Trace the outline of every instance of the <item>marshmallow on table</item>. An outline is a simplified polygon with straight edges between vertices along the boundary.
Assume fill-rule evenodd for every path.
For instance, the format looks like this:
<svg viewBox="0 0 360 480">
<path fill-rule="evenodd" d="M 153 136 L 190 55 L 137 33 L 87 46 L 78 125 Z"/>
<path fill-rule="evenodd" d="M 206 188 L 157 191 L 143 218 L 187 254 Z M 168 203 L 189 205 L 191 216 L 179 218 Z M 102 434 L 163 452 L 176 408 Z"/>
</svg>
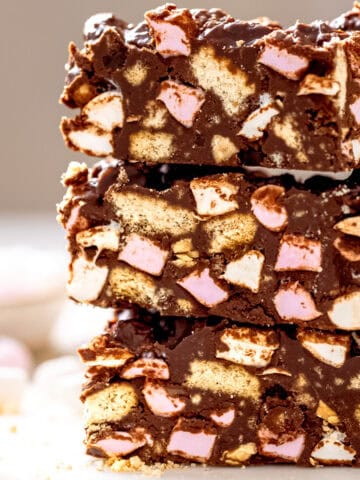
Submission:
<svg viewBox="0 0 360 480">
<path fill-rule="evenodd" d="M 28 382 L 28 378 L 33 362 L 32 355 L 26 346 L 17 340 L 7 337 L 0 337 L 0 414 L 12 414 L 20 411 L 23 398 Z"/>
</svg>

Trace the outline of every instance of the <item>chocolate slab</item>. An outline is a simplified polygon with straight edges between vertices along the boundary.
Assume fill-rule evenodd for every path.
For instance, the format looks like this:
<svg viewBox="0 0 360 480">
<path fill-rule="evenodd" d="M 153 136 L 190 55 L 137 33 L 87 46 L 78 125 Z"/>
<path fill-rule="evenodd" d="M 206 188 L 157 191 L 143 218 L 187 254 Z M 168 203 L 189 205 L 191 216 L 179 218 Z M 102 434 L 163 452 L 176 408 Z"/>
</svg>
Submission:
<svg viewBox="0 0 360 480">
<path fill-rule="evenodd" d="M 67 78 L 61 101 L 69 107 L 82 109 L 75 118 L 64 118 L 61 127 L 66 144 L 71 148 L 99 157 L 111 156 L 128 162 L 169 163 L 231 166 L 244 165 L 320 171 L 347 171 L 358 167 L 360 158 L 359 124 L 360 112 L 359 33 L 351 28 L 351 21 L 334 21 L 332 25 L 317 21 L 309 25 L 299 23 L 286 30 L 266 19 L 243 21 L 235 19 L 222 10 L 180 9 L 170 4 L 145 13 L 145 20 L 136 25 L 129 24 L 110 14 L 95 15 L 85 23 L 83 48 L 79 49 L 71 42 Z"/>
<path fill-rule="evenodd" d="M 331 465 L 360 466 L 360 349 L 357 335 L 321 332 L 287 327 L 270 329 L 240 326 L 228 321 L 211 318 L 200 321 L 177 318 L 162 318 L 148 313 L 142 314 L 133 309 L 119 311 L 119 316 L 128 320 L 114 320 L 105 333 L 78 352 L 88 369 L 82 396 L 85 406 L 88 454 L 106 458 L 120 470 L 130 465 L 152 465 L 156 462 L 182 464 L 197 463 L 231 466 L 276 463 L 290 463 L 306 466 Z"/>
<path fill-rule="evenodd" d="M 343 183 L 320 177 L 311 179 L 303 185 L 298 184 L 289 176 L 268 179 L 249 177 L 237 171 L 218 172 L 208 166 L 208 175 L 196 176 L 206 168 L 167 166 L 121 165 L 115 161 L 102 161 L 89 171 L 85 165 L 72 164 L 63 179 L 69 190 L 59 208 L 59 219 L 67 231 L 71 259 L 68 293 L 75 301 L 107 307 L 119 307 L 126 301 L 165 315 L 196 317 L 215 315 L 251 324 L 269 325 L 293 323 L 314 328 L 351 330 L 360 329 L 360 199 L 359 172 Z"/>
</svg>

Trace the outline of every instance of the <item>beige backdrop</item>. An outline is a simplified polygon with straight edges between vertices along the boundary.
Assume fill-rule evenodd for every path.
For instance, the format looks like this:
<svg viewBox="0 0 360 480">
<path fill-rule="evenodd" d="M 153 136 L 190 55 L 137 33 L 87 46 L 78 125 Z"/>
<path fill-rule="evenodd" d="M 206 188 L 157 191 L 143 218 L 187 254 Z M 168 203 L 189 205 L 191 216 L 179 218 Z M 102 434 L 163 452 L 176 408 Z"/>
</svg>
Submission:
<svg viewBox="0 0 360 480">
<path fill-rule="evenodd" d="M 1 84 L 0 125 L 1 130 L 0 210 L 34 211 L 51 210 L 62 195 L 59 178 L 67 163 L 73 159 L 81 160 L 81 155 L 67 151 L 64 147 L 58 129 L 58 121 L 65 110 L 56 103 L 62 89 L 68 40 L 80 42 L 82 25 L 87 16 L 102 11 L 113 11 L 129 21 L 136 21 L 141 18 L 144 10 L 158 5 L 162 1 L 115 0 L 1 0 L 0 57 Z M 306 21 L 316 18 L 329 19 L 350 8 L 352 0 L 217 0 L 189 2 L 179 0 L 178 6 L 205 7 L 220 6 L 234 15 L 245 19 L 266 15 L 288 25 L 299 19 Z"/>
</svg>

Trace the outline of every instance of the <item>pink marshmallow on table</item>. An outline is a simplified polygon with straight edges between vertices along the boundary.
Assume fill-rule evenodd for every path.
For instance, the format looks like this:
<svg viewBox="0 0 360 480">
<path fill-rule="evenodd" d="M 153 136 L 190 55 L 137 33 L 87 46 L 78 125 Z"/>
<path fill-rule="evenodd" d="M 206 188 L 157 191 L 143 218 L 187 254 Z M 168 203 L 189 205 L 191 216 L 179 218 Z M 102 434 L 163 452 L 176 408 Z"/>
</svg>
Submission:
<svg viewBox="0 0 360 480">
<path fill-rule="evenodd" d="M 318 272 L 322 271 L 321 263 L 322 259 L 321 242 L 317 240 L 312 240 L 300 235 L 295 235 L 287 234 L 289 235 L 284 235 L 281 241 L 278 255 L 275 267 L 275 271 L 292 271 L 300 270 Z"/>
<path fill-rule="evenodd" d="M 258 61 L 263 64 L 283 75 L 290 80 L 299 80 L 304 72 L 306 71 L 309 66 L 309 60 L 304 57 L 289 53 L 286 49 L 281 49 L 273 45 L 266 45 L 260 56 Z"/>
<path fill-rule="evenodd" d="M 126 239 L 126 243 L 119 255 L 118 259 L 125 262 L 134 267 L 140 270 L 155 276 L 161 275 L 169 254 L 170 253 L 157 245 L 151 240 L 132 232 Z"/>
<path fill-rule="evenodd" d="M 178 281 L 177 283 L 197 299 L 199 303 L 211 308 L 227 300 L 229 296 L 229 294 L 215 283 L 214 279 L 210 276 L 210 272 L 209 268 L 205 268 L 200 272 L 196 270 L 186 277 Z"/>
<path fill-rule="evenodd" d="M 3 336 L 0 339 L 0 367 L 12 368 L 16 368 L 24 370 L 25 372 L 29 372 L 32 366 L 32 357 L 30 352 L 26 346 L 20 342 L 12 338 Z"/>
<path fill-rule="evenodd" d="M 351 106 L 350 104 L 350 109 L 356 121 L 356 123 L 360 124 L 360 98 L 358 98 Z"/>
<path fill-rule="evenodd" d="M 144 377 L 163 380 L 167 380 L 170 378 L 170 374 L 168 366 L 165 361 L 160 359 L 143 358 L 135 361 L 129 364 L 124 367 L 121 373 L 121 377 L 127 379 L 132 379 L 145 376 Z"/>
<path fill-rule="evenodd" d="M 172 417 L 177 415 L 184 410 L 186 405 L 184 401 L 177 397 L 170 396 L 164 387 L 157 383 L 149 381 L 147 381 L 143 390 L 143 394 L 146 402 L 149 408 L 153 414 L 163 417 Z"/>
<path fill-rule="evenodd" d="M 264 428 L 259 431 L 261 453 L 272 457 L 279 458 L 296 462 L 300 457 L 304 449 L 305 445 L 305 435 L 301 434 L 297 436 L 292 440 L 286 441 L 280 443 L 281 439 L 276 435 Z M 278 443 L 273 442 L 274 439 L 278 439 Z"/>
<path fill-rule="evenodd" d="M 113 436 L 104 439 L 99 441 L 92 445 L 92 446 L 100 448 L 104 453 L 110 457 L 113 456 L 125 456 L 142 447 L 147 443 L 146 440 L 145 435 L 139 435 L 139 433 L 133 434 L 126 432 L 114 432 Z"/>
<path fill-rule="evenodd" d="M 313 299 L 308 291 L 297 282 L 295 282 L 279 289 L 274 298 L 274 303 L 279 316 L 284 320 L 295 320 L 310 321 L 315 319 L 322 315 L 317 309 Z"/>
<path fill-rule="evenodd" d="M 210 415 L 210 417 L 218 426 L 222 427 L 226 427 L 230 426 L 233 422 L 235 418 L 235 410 L 231 408 L 227 411 L 221 414 L 214 413 Z"/>
<path fill-rule="evenodd" d="M 208 461 L 211 456 L 216 438 L 216 434 L 210 434 L 200 431 L 196 433 L 179 430 L 174 430 L 171 435 L 169 443 L 167 447 L 167 451 L 172 454 L 181 456 L 191 460 L 193 460 L 204 463 L 204 462 Z"/>
<path fill-rule="evenodd" d="M 251 200 L 252 212 L 260 223 L 270 230 L 277 232 L 285 228 L 288 222 L 288 215 L 285 207 L 277 203 L 277 199 L 284 195 L 285 191 L 284 188 L 274 185 L 268 185 L 258 188 L 252 195 Z"/>
<path fill-rule="evenodd" d="M 195 23 L 190 13 L 187 9 L 178 9 L 172 5 L 166 5 L 155 10 L 150 11 L 145 14 L 145 19 L 150 28 L 155 41 L 156 49 L 164 58 L 183 55 L 188 57 L 191 52 L 191 48 L 189 35 L 196 27 Z"/>
<path fill-rule="evenodd" d="M 167 80 L 161 83 L 160 93 L 157 98 L 163 102 L 172 116 L 181 124 L 188 128 L 192 127 L 196 116 L 205 101 L 205 94 L 202 89 L 189 87 L 178 82 Z"/>
</svg>

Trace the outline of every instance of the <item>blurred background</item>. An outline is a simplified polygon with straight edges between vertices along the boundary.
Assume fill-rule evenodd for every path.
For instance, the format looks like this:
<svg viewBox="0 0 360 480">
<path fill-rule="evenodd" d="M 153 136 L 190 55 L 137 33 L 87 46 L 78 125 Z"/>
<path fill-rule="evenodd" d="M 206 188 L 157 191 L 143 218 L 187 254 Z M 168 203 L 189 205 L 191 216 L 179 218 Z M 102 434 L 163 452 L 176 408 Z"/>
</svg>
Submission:
<svg viewBox="0 0 360 480">
<path fill-rule="evenodd" d="M 109 0 L 62 0 L 55 3 L 47 0 L 2 2 L 2 23 L 0 31 L 1 71 L 1 137 L 0 212 L 35 212 L 54 211 L 54 204 L 60 199 L 62 192 L 59 182 L 60 175 L 71 159 L 79 159 L 80 155 L 65 150 L 58 129 L 59 118 L 66 111 L 56 103 L 63 87 L 64 71 L 63 67 L 67 57 L 67 44 L 71 39 L 80 45 L 82 26 L 87 17 L 99 11 L 111 11 L 131 22 L 140 21 L 145 10 L 161 4 L 161 0 L 141 0 L 131 1 Z M 268 16 L 288 26 L 298 19 L 305 21 L 319 18 L 326 19 L 334 18 L 351 7 L 353 0 L 250 0 L 198 0 L 194 2 L 178 0 L 178 5 L 189 7 L 208 7 L 219 6 L 239 18 L 248 19 L 258 16 Z"/>
<path fill-rule="evenodd" d="M 26 447 L 34 440 L 33 431 L 57 421 L 56 436 L 46 431 L 37 437 L 39 454 L 43 460 L 44 445 L 50 437 L 63 441 L 58 429 L 63 428 L 67 446 L 70 437 L 67 425 L 75 425 L 80 417 L 80 403 L 78 399 L 82 377 L 82 369 L 75 355 L 76 346 L 99 334 L 112 313 L 101 310 L 75 306 L 65 299 L 66 257 L 64 234 L 55 221 L 55 204 L 60 201 L 63 193 L 59 178 L 70 160 L 82 160 L 81 154 L 71 152 L 65 148 L 58 128 L 60 117 L 66 114 L 66 109 L 57 104 L 64 82 L 64 65 L 67 59 L 67 45 L 71 39 L 81 46 L 83 24 L 87 17 L 99 12 L 114 12 L 130 22 L 140 21 L 145 10 L 158 6 L 162 0 L 143 1 L 95 0 L 63 0 L 56 2 L 45 0 L 21 1 L 1 1 L 0 57 L 1 61 L 0 117 L 1 159 L 0 182 L 0 442 L 2 446 L 0 457 L 0 480 L 16 479 L 13 468 L 18 462 L 19 445 L 23 444 L 22 452 L 32 451 Z M 297 20 L 330 19 L 351 8 L 352 0 L 241 0 L 213 0 L 192 2 L 178 0 L 178 7 L 220 7 L 239 18 L 250 19 L 259 16 L 267 16 L 288 26 Z M 76 453 L 81 452 L 81 421 L 69 449 Z M 63 443 L 57 448 L 50 448 L 46 456 L 54 469 L 57 464 L 49 452 L 60 452 L 66 457 Z M 28 428 L 29 438 L 23 430 L 26 424 L 24 418 L 31 419 Z M 67 408 L 65 420 L 58 412 Z M 46 479 L 51 468 L 44 464 Z M 28 468 L 29 462 L 22 456 L 24 465 Z M 74 421 L 69 419 L 69 412 L 74 413 Z M 20 411 L 22 416 L 12 417 Z M 18 478 L 31 478 L 27 475 Z"/>
</svg>

